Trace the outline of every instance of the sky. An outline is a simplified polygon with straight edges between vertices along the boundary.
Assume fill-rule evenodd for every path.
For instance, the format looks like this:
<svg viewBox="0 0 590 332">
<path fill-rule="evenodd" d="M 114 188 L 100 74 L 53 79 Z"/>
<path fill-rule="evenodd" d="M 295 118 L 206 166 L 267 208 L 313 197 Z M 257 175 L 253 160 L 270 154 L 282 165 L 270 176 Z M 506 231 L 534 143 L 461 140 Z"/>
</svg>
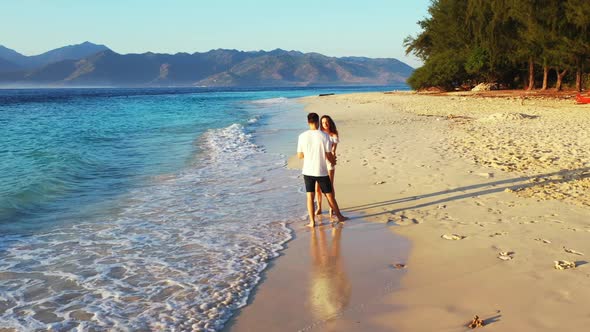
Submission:
<svg viewBox="0 0 590 332">
<path fill-rule="evenodd" d="M 152 52 L 158 53 L 201 52 L 221 48 L 247 51 L 280 49 L 319 53 L 329 56 L 362 56 L 374 58 L 396 58 L 414 67 L 420 66 L 421 62 L 413 56 L 406 56 L 403 43 L 405 37 L 419 33 L 418 21 L 426 17 L 430 0 L 266 0 L 38 0 L 0 0 L 0 44 L 25 55 L 35 55 L 60 47 L 89 41 L 96 44 L 103 44 L 120 54 Z"/>
</svg>

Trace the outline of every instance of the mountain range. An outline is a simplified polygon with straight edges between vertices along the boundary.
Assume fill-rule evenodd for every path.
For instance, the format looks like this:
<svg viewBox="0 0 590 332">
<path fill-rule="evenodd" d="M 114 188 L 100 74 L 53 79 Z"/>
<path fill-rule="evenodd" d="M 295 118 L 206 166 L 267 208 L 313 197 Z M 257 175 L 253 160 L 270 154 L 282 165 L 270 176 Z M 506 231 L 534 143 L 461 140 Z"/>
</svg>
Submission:
<svg viewBox="0 0 590 332">
<path fill-rule="evenodd" d="M 186 86 L 253 87 L 341 85 L 386 85 L 404 82 L 413 73 L 413 68 L 395 58 L 331 57 L 316 53 L 305 53 L 278 49 L 271 51 L 244 51 L 221 49 L 200 53 L 159 54 L 150 52 L 141 54 L 119 54 L 102 45 L 87 42 L 80 44 L 63 47 L 35 56 L 26 56 L 0 45 L 0 86 L 147 86 Z"/>
</svg>

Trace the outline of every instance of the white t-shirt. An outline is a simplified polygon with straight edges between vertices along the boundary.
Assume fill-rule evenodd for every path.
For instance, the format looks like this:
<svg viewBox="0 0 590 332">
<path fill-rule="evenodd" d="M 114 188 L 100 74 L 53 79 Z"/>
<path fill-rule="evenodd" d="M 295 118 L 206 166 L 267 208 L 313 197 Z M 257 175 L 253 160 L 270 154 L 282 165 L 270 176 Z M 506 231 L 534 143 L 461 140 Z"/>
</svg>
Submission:
<svg viewBox="0 0 590 332">
<path fill-rule="evenodd" d="M 326 153 L 331 151 L 331 146 L 332 144 L 329 136 L 320 130 L 308 130 L 299 135 L 298 141 L 297 152 L 303 152 L 304 156 L 302 175 L 319 177 L 322 176 L 328 176 Z"/>
</svg>

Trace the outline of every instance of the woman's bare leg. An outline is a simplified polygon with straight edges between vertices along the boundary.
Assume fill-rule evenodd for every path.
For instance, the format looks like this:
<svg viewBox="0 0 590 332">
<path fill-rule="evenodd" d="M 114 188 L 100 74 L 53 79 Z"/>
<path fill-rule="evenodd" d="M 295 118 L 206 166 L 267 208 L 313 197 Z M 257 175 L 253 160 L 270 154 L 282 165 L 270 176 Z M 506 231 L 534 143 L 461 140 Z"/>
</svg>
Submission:
<svg viewBox="0 0 590 332">
<path fill-rule="evenodd" d="M 329 176 L 332 186 L 332 191 L 334 198 L 335 196 L 334 179 L 335 173 L 335 169 L 332 169 L 327 172 L 329 172 Z M 333 210 L 334 209 L 330 208 L 329 213 L 330 216 L 334 215 L 333 214 Z M 319 193 L 318 196 L 321 196 Z"/>
<path fill-rule="evenodd" d="M 333 193 L 327 193 L 326 196 L 331 208 L 334 210 L 334 215 L 337 219 L 335 221 L 342 222 L 349 219 L 349 218 L 342 215 L 339 209 L 339 207 L 333 195 Z M 330 219 L 333 220 L 333 216 L 330 216 Z"/>
</svg>

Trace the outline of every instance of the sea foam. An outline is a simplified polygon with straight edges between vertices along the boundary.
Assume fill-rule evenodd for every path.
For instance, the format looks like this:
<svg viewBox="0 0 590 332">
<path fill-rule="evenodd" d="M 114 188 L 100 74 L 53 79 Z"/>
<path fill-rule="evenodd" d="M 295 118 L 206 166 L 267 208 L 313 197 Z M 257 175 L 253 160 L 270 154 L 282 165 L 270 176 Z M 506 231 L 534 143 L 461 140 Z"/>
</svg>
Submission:
<svg viewBox="0 0 590 332">
<path fill-rule="evenodd" d="M 201 152 L 180 172 L 158 176 L 122 197 L 117 213 L 94 220 L 82 220 L 77 224 L 44 231 L 33 236 L 0 236 L 0 319 L 4 327 L 25 330 L 44 328 L 59 330 L 150 330 L 191 329 L 218 330 L 237 308 L 245 305 L 249 294 L 258 281 L 269 260 L 277 255 L 291 235 L 285 224 L 303 215 L 299 202 L 297 174 L 285 169 L 285 159 L 278 155 L 264 152 L 262 148 L 254 144 L 250 133 L 239 123 L 224 128 L 209 130 L 194 143 Z"/>
</svg>

